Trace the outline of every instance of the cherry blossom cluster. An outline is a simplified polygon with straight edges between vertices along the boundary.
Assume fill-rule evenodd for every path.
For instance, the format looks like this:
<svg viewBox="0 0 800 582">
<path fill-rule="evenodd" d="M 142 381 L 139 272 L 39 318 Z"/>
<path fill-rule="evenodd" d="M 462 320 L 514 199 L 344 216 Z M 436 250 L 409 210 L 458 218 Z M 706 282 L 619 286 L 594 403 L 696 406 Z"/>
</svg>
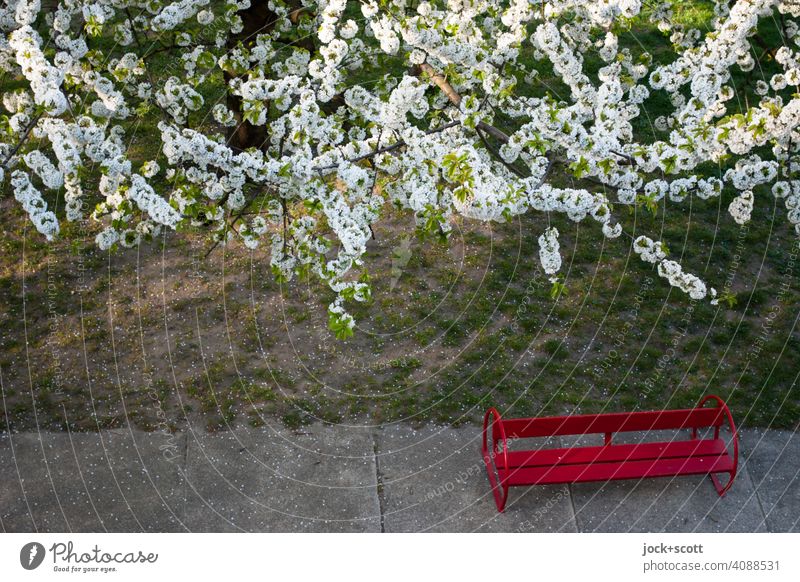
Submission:
<svg viewBox="0 0 800 582">
<path fill-rule="evenodd" d="M 15 199 L 20 203 L 29 216 L 36 229 L 50 241 L 59 233 L 59 227 L 57 218 L 54 212 L 47 210 L 47 203 L 42 197 L 40 192 L 32 185 L 26 173 L 19 171 L 14 171 L 11 176 L 11 184 L 14 190 Z"/>
<path fill-rule="evenodd" d="M 558 272 L 561 267 L 562 261 L 559 250 L 560 246 L 558 240 L 558 232 L 556 228 L 550 227 L 538 238 L 540 259 L 544 270 L 546 274 L 553 276 Z"/>
<path fill-rule="evenodd" d="M 713 302 L 718 294 L 714 288 L 708 289 L 705 283 L 697 276 L 683 271 L 682 266 L 675 261 L 667 259 L 668 254 L 663 243 L 659 241 L 655 241 L 643 235 L 635 240 L 633 246 L 634 251 L 643 261 L 656 265 L 659 276 L 668 280 L 671 285 L 688 294 L 692 299 L 699 300 L 709 295 Z"/>
</svg>

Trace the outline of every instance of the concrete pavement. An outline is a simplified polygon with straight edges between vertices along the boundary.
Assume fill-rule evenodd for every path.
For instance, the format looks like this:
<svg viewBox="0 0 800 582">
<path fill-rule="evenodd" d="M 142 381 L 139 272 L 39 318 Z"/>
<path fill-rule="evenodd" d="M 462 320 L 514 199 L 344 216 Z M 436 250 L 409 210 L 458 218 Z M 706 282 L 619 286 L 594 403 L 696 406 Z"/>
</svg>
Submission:
<svg viewBox="0 0 800 582">
<path fill-rule="evenodd" d="M 669 531 L 727 532 L 800 531 L 800 435 L 782 431 L 741 430 L 739 475 L 731 491 L 720 500 L 707 477 L 686 477 L 511 489 L 505 514 L 497 514 L 480 457 L 480 430 L 475 427 L 455 428 L 431 426 L 418 430 L 402 424 L 371 428 L 318 425 L 292 432 L 278 425 L 213 433 L 190 431 L 175 435 L 118 430 L 95 433 L 38 433 L 0 434 L 0 530 L 13 532 L 192 531 L 364 532 L 469 531 L 542 532 L 646 532 Z"/>
</svg>

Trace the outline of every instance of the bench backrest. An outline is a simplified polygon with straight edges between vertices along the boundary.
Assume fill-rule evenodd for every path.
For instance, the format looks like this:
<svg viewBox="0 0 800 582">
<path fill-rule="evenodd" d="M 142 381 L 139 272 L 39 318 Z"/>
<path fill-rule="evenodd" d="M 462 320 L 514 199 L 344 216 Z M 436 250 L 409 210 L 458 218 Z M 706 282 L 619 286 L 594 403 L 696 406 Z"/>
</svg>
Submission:
<svg viewBox="0 0 800 582">
<path fill-rule="evenodd" d="M 577 415 L 562 417 L 521 418 L 502 420 L 504 430 L 507 438 L 528 438 L 552 436 L 659 430 L 713 427 L 720 427 L 726 419 L 723 407 L 687 409 L 590 415 Z"/>
</svg>

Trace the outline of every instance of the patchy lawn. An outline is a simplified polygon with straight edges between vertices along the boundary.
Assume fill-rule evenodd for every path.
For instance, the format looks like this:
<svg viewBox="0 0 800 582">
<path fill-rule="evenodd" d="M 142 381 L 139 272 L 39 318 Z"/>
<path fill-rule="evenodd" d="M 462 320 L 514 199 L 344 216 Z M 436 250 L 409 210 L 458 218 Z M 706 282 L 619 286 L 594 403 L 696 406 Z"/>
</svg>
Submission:
<svg viewBox="0 0 800 582">
<path fill-rule="evenodd" d="M 41 243 L 14 204 L 6 198 L 0 281 L 0 349 L 5 415 L 0 415 L 0 428 L 92 430 L 131 424 L 148 429 L 181 427 L 189 422 L 217 429 L 277 416 L 293 428 L 317 418 L 330 422 L 381 423 L 397 421 L 461 423 L 477 420 L 487 405 L 497 405 L 513 416 L 690 406 L 705 393 L 716 393 L 731 401 L 737 420 L 746 424 L 795 428 L 800 417 L 800 394 L 796 382 L 800 364 L 798 256 L 789 254 L 792 233 L 782 211 L 761 203 L 749 228 L 738 228 L 722 210 L 728 202 L 670 208 L 667 214 L 626 216 L 628 232 L 662 232 L 673 256 L 720 289 L 729 284 L 738 301 L 733 307 L 691 301 L 639 261 L 625 241 L 606 241 L 594 226 L 560 223 L 567 293 L 554 302 L 549 281 L 538 267 L 536 239 L 547 219 L 531 214 L 504 226 L 462 221 L 450 245 L 408 237 L 408 215 L 392 215 L 378 224 L 367 262 L 375 286 L 373 303 L 357 307 L 358 329 L 353 339 L 338 341 L 327 328 L 326 306 L 332 293 L 314 281 L 274 282 L 264 252 L 219 248 L 204 259 L 209 244 L 201 237 L 176 233 L 138 250 L 103 253 L 91 244 L 91 233 L 74 232 L 51 247 Z"/>
</svg>

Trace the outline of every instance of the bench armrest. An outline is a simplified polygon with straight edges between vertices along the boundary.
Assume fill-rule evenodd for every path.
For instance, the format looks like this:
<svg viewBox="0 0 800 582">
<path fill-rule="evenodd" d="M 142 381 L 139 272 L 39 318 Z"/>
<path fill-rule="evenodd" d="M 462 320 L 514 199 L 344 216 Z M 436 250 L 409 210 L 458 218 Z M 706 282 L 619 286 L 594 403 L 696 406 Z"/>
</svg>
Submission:
<svg viewBox="0 0 800 582">
<path fill-rule="evenodd" d="M 715 481 L 718 491 L 721 497 L 731 487 L 737 471 L 739 452 L 738 433 L 731 413 L 726 403 L 719 397 L 715 395 L 708 395 L 701 400 L 697 407 L 703 407 L 707 402 L 712 401 L 716 402 L 717 407 L 723 409 L 732 434 L 733 446 L 733 466 L 728 483 L 723 487 L 719 487 Z"/>
</svg>

